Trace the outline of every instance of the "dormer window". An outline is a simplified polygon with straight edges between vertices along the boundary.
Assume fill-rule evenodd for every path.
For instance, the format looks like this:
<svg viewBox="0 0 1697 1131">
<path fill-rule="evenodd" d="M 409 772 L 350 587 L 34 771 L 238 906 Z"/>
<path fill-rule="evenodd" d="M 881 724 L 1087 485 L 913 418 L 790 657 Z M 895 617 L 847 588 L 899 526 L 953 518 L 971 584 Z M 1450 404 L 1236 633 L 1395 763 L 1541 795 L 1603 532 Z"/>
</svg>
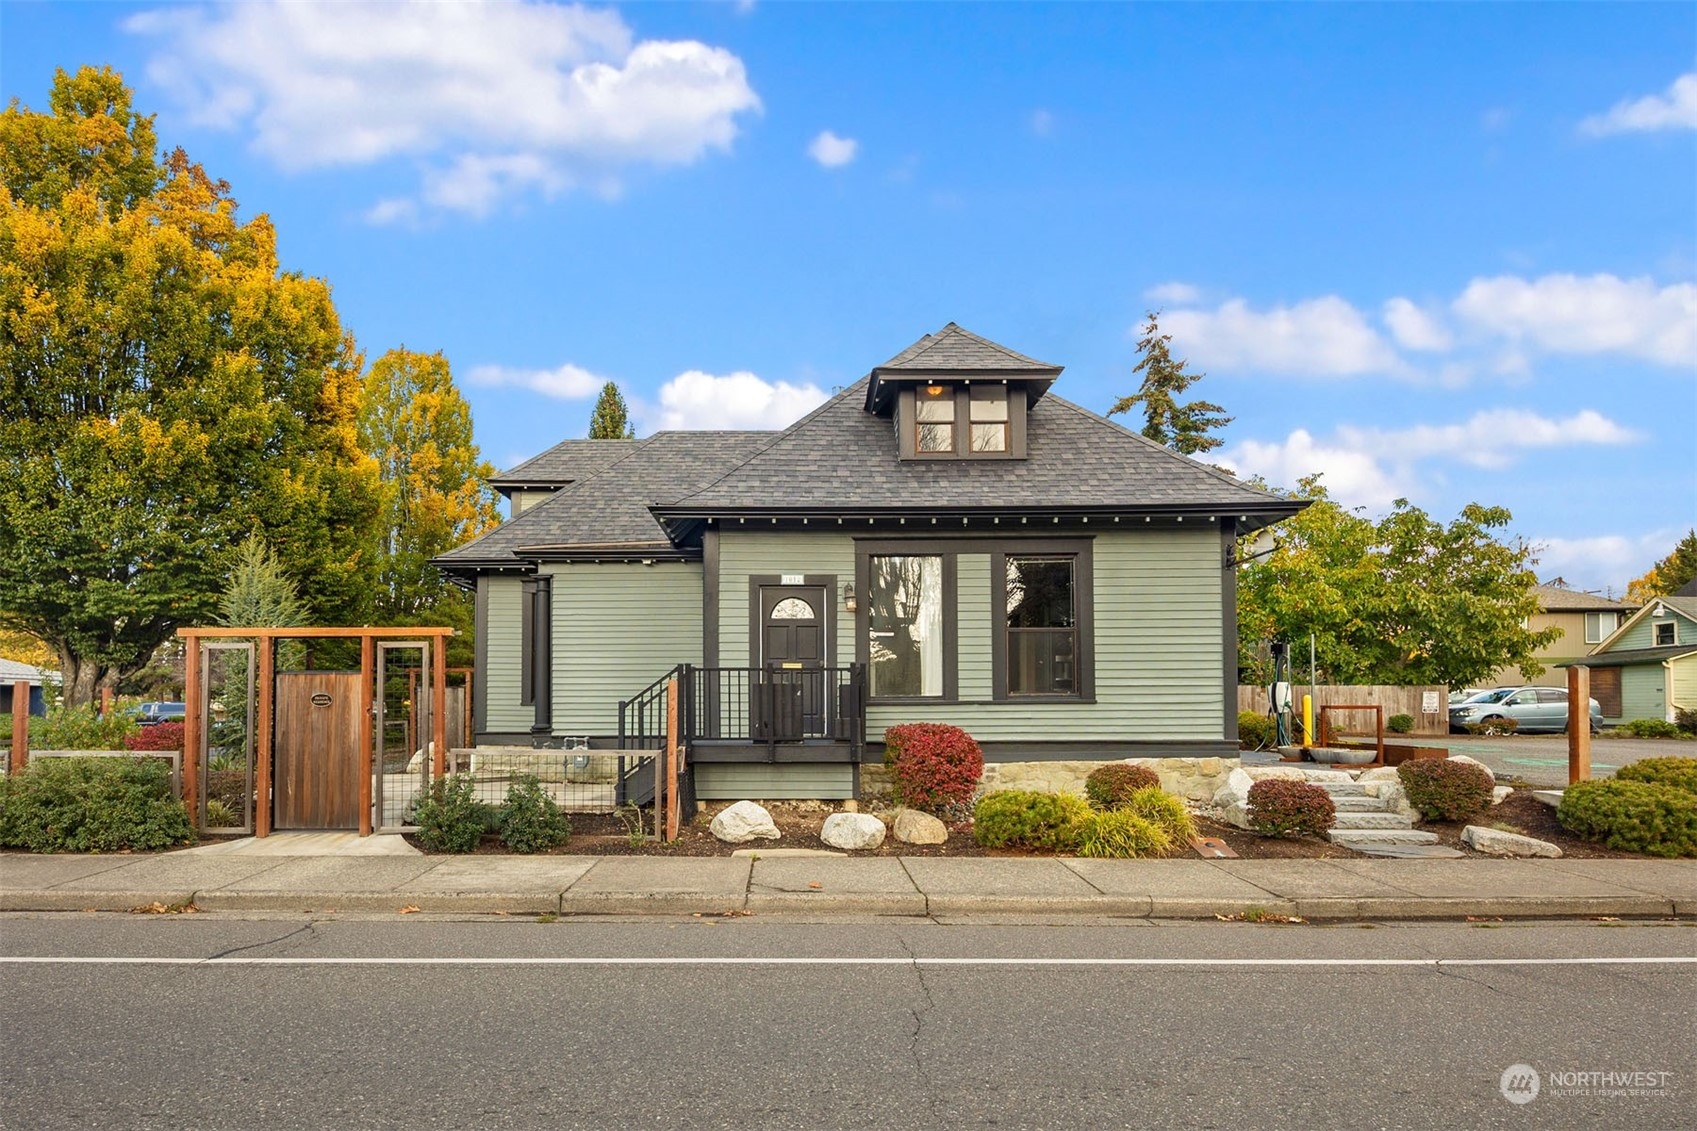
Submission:
<svg viewBox="0 0 1697 1131">
<path fill-rule="evenodd" d="M 977 453 L 1001 453 L 1009 451 L 1009 414 L 1007 390 L 1005 386 L 969 389 L 969 418 L 971 451 Z"/>
<path fill-rule="evenodd" d="M 921 386 L 916 392 L 915 417 L 917 432 L 915 439 L 915 451 L 922 454 L 946 454 L 955 452 L 955 399 L 952 387 L 944 385 Z"/>
</svg>

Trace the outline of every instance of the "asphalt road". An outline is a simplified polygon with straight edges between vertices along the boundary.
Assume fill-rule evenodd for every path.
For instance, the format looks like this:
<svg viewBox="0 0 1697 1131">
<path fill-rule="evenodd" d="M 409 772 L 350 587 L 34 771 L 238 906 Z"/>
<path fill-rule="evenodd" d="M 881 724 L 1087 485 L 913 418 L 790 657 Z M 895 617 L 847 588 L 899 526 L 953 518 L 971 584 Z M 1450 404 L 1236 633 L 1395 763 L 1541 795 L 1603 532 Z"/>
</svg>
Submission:
<svg viewBox="0 0 1697 1131">
<path fill-rule="evenodd" d="M 1691 1128 L 1697 1115 L 1697 926 L 1690 923 L 1434 924 L 1369 927 L 1201 923 L 994 925 L 927 922 L 811 924 L 765 919 L 615 922 L 245 919 L 66 915 L 0 916 L 0 1125 L 9 1128 L 635 1128 L 1096 1127 Z M 1651 1095 L 1566 1094 L 1578 1072 L 1659 1073 Z M 1505 1069 L 1531 1064 L 1543 1091 L 1521 1106 L 1499 1090 Z"/>
</svg>

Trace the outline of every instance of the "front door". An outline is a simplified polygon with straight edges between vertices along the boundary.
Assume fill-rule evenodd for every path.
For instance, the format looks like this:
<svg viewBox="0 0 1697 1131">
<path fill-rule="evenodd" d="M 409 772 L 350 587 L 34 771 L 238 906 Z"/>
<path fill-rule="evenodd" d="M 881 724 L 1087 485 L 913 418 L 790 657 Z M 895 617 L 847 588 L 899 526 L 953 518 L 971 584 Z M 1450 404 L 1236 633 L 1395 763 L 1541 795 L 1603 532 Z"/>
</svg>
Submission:
<svg viewBox="0 0 1697 1131">
<path fill-rule="evenodd" d="M 760 665 L 767 690 L 769 737 L 780 741 L 823 736 L 826 732 L 824 671 L 827 661 L 827 619 L 826 590 L 820 586 L 762 586 L 760 590 L 761 646 Z"/>
</svg>

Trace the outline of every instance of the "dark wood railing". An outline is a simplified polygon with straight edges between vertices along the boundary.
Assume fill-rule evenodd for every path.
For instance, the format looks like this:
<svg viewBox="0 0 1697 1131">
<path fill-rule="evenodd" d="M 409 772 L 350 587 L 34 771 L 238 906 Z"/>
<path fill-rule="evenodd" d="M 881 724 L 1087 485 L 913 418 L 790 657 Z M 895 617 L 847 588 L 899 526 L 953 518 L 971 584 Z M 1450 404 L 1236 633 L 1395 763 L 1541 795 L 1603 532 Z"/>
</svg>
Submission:
<svg viewBox="0 0 1697 1131">
<path fill-rule="evenodd" d="M 620 746 L 624 749 L 652 749 L 664 744 L 666 729 L 666 686 L 674 677 L 679 680 L 681 741 L 685 744 L 702 741 L 772 744 L 784 742 L 825 741 L 847 743 L 857 759 L 864 744 L 865 714 L 865 666 L 857 664 L 841 667 L 813 667 L 786 669 L 677 666 L 620 706 Z"/>
</svg>

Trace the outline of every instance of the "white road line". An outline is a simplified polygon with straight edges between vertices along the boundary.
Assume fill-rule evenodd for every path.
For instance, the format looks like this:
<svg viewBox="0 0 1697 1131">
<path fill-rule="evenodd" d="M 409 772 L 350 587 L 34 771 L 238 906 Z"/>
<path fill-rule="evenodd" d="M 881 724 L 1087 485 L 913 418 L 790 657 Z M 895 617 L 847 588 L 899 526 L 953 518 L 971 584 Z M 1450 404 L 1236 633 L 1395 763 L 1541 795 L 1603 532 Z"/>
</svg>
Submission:
<svg viewBox="0 0 1697 1131">
<path fill-rule="evenodd" d="M 517 957 L 279 957 L 245 956 L 209 957 L 85 956 L 0 956 L 0 965 L 309 966 L 896 966 L 1119 967 L 1405 967 L 1615 965 L 1697 965 L 1697 956 L 1509 958 L 1249 958 L 1164 957 L 1152 958 L 852 957 L 595 957 L 573 956 Z"/>
</svg>

